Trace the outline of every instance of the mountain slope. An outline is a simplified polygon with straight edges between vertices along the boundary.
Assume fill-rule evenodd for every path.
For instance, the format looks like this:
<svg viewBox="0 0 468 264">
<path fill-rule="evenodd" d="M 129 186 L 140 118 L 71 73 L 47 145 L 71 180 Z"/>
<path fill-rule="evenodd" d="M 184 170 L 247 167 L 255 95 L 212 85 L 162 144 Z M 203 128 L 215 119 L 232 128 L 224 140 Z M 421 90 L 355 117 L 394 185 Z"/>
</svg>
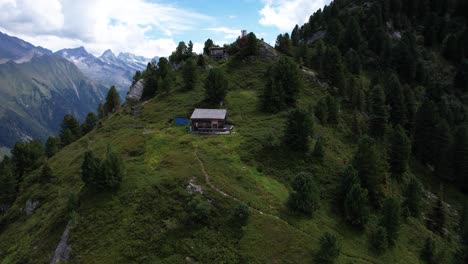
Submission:
<svg viewBox="0 0 468 264">
<path fill-rule="evenodd" d="M 87 52 L 83 47 L 72 49 L 63 49 L 55 53 L 65 58 L 76 65 L 84 74 L 87 77 L 96 83 L 108 87 L 115 85 L 122 98 L 124 98 L 132 82 L 134 73 L 138 70 L 142 70 L 145 69 L 146 65 L 150 60 L 140 56 L 136 56 L 129 53 L 120 53 L 117 57 L 109 50 L 105 51 L 102 56 L 98 58 Z"/>
<path fill-rule="evenodd" d="M 26 62 L 33 58 L 33 57 L 53 54 L 50 50 L 45 49 L 41 47 L 37 47 L 33 45 L 18 38 L 10 36 L 1 32 L 0 33 L 0 63 L 4 63 L 10 60 L 14 61 L 18 63 Z"/>
<path fill-rule="evenodd" d="M 17 141 L 21 139 L 39 138 L 44 139 L 49 135 L 57 133 L 62 119 L 65 114 L 72 114 L 82 121 L 88 112 L 94 112 L 99 102 L 103 101 L 105 90 L 102 86 L 96 86 L 85 77 L 76 66 L 57 55 L 45 55 L 32 59 L 28 62 L 20 64 L 9 62 L 0 66 L 0 145 L 10 147 Z"/>
</svg>

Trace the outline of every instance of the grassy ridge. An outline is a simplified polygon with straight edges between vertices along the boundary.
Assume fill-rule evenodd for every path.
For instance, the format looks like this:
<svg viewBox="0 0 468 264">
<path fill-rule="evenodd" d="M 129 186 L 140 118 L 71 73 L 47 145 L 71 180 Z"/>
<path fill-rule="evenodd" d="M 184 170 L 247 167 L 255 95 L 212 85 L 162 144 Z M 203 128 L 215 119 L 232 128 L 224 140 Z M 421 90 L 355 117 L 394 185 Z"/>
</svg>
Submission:
<svg viewBox="0 0 468 264">
<path fill-rule="evenodd" d="M 325 140 L 326 155 L 323 165 L 309 159 L 301 159 L 279 147 L 266 147 L 269 139 L 281 137 L 286 115 L 282 113 L 275 115 L 261 113 L 258 109 L 258 95 L 263 86 L 263 76 L 270 61 L 260 59 L 250 63 L 233 61 L 220 65 L 228 74 L 230 89 L 225 103 L 229 121 L 235 125 L 235 134 L 228 136 L 199 136 L 186 133 L 186 128 L 168 124 L 167 120 L 176 116 L 187 116 L 203 99 L 203 85 L 200 81 L 194 91 L 181 91 L 181 79 L 178 73 L 175 90 L 166 95 L 161 95 L 144 104 L 140 115 L 134 117 L 126 107 L 103 121 L 102 125 L 77 142 L 65 148 L 49 161 L 56 176 L 55 182 L 43 186 L 34 181 L 35 174 L 28 176 L 21 188 L 21 194 L 12 211 L 18 212 L 8 215 L 13 223 L 3 227 L 0 234 L 0 258 L 3 263 L 48 263 L 61 234 L 70 218 L 73 224 L 69 241 L 72 247 L 71 263 L 184 263 L 193 259 L 203 263 L 298 263 L 313 262 L 314 251 L 318 249 L 318 239 L 326 231 L 336 234 L 341 242 L 343 251 L 337 263 L 419 263 L 419 251 L 430 232 L 425 229 L 421 220 L 411 219 L 404 223 L 397 246 L 380 257 L 369 252 L 366 232 L 350 228 L 343 219 L 336 203 L 339 174 L 351 159 L 356 148 L 356 138 L 350 135 L 348 121 L 352 118 L 344 110 L 341 124 L 336 127 L 324 127 L 316 124 L 313 145 L 316 138 L 321 137 Z M 109 143 L 122 155 L 128 172 L 117 193 L 93 193 L 83 189 L 80 177 L 80 166 L 84 151 L 89 147 L 102 157 Z M 300 171 L 312 172 L 321 188 L 321 209 L 311 218 L 304 218 L 290 213 L 284 206 L 290 191 L 289 180 Z M 229 217 L 231 208 L 239 202 L 234 199 L 240 200 L 260 211 L 253 211 L 246 226 L 241 228 L 231 224 Z M 328 93 L 325 89 L 307 80 L 301 92 L 299 106 L 306 109 Z M 189 205 L 195 201 L 209 209 L 209 217 L 198 222 Z M 19 211 L 28 200 L 38 200 L 42 205 L 29 217 Z M 70 214 L 66 208 L 69 194 L 80 196 L 81 203 L 75 214 Z M 199 157 L 212 184 L 236 199 L 222 195 L 207 184 L 201 165 L 195 154 Z M 202 195 L 186 188 L 190 182 L 204 189 Z M 425 177 L 422 170 L 416 168 L 420 177 Z M 458 193 L 453 197 L 467 198 Z M 444 241 L 448 249 L 452 243 Z M 371 222 L 378 222 L 373 215 Z"/>
</svg>

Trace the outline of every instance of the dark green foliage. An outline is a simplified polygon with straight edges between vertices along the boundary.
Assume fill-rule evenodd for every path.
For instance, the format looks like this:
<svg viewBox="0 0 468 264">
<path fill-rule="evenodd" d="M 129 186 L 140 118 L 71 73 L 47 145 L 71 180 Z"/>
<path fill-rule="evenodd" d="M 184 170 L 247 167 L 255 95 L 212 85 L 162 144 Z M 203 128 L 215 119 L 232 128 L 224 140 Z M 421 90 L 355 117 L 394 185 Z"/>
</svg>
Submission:
<svg viewBox="0 0 468 264">
<path fill-rule="evenodd" d="M 82 136 L 82 132 L 81 127 L 79 123 L 74 116 L 68 114 L 64 116 L 64 117 L 61 124 L 60 136 L 61 142 L 64 146 L 71 144 Z"/>
<path fill-rule="evenodd" d="M 288 116 L 287 123 L 285 130 L 283 142 L 284 142 L 284 145 L 294 151 L 304 153 L 308 152 L 309 148 L 310 137 L 313 132 L 313 126 L 312 121 L 310 117 L 306 112 L 299 109 L 293 109 Z"/>
<path fill-rule="evenodd" d="M 455 173 L 457 181 L 465 192 L 468 192 L 468 127 L 460 127 L 456 132 L 455 136 L 454 149 L 454 161 Z"/>
<path fill-rule="evenodd" d="M 133 85 L 139 81 L 142 77 L 142 75 L 141 71 L 136 71 L 133 77 L 132 85 Z"/>
<path fill-rule="evenodd" d="M 99 176 L 100 176 L 97 180 L 98 186 L 96 186 L 100 189 L 116 189 L 119 187 L 123 177 L 124 177 L 125 171 L 124 164 L 122 160 L 118 154 L 109 147 L 108 147 L 106 159 L 101 162 Z"/>
<path fill-rule="evenodd" d="M 190 90 L 194 89 L 195 86 L 198 78 L 197 66 L 194 64 L 193 60 L 188 60 L 184 66 L 183 69 L 182 76 L 185 84 L 185 88 L 186 90 Z"/>
<path fill-rule="evenodd" d="M 425 242 L 423 247 L 421 251 L 420 257 L 425 263 L 432 264 L 436 264 L 440 263 L 437 261 L 436 253 L 437 255 L 436 248 L 436 244 L 434 239 L 430 237 L 428 237 Z"/>
<path fill-rule="evenodd" d="M 193 49 L 194 45 L 192 41 L 190 40 L 188 45 L 186 53 L 186 57 L 189 58 L 193 55 Z"/>
<path fill-rule="evenodd" d="M 142 95 L 142 99 L 149 99 L 155 96 L 157 92 L 158 88 L 158 80 L 156 76 L 155 75 L 151 75 L 146 78 L 144 83 L 144 87 Z"/>
<path fill-rule="evenodd" d="M 323 138 L 320 137 L 317 141 L 314 148 L 313 154 L 314 158 L 318 160 L 319 162 L 323 162 L 325 155 L 324 142 Z"/>
<path fill-rule="evenodd" d="M 315 108 L 315 115 L 319 121 L 323 124 L 327 124 L 328 120 L 328 107 L 326 98 L 323 98 L 319 100 Z"/>
<path fill-rule="evenodd" d="M 357 152 L 354 157 L 353 164 L 354 167 L 358 173 L 362 186 L 368 190 L 370 199 L 372 203 L 375 207 L 379 207 L 381 204 L 385 195 L 385 189 L 387 182 L 386 175 L 388 166 L 385 157 L 383 153 L 372 139 L 366 136 L 360 140 Z"/>
<path fill-rule="evenodd" d="M 105 117 L 104 107 L 102 103 L 101 102 L 98 106 L 97 112 L 98 114 L 98 118 L 101 119 Z"/>
<path fill-rule="evenodd" d="M 242 203 L 238 203 L 231 211 L 230 220 L 237 226 L 241 227 L 246 225 L 251 213 L 249 207 Z"/>
<path fill-rule="evenodd" d="M 116 86 L 111 86 L 110 90 L 108 92 L 104 106 L 104 110 L 106 115 L 113 113 L 119 109 L 120 107 L 120 97 L 115 87 Z"/>
<path fill-rule="evenodd" d="M 453 176 L 454 171 L 453 169 L 454 165 L 454 161 L 458 158 L 453 156 L 457 154 L 454 151 L 454 142 L 450 127 L 446 121 L 442 120 L 437 124 L 435 132 L 435 138 L 434 143 L 437 145 L 433 149 L 438 151 L 432 155 L 435 157 L 434 166 L 435 164 L 435 173 L 440 179 L 444 179 L 448 180 L 453 181 L 455 180 Z"/>
<path fill-rule="evenodd" d="M 59 150 L 60 144 L 60 139 L 61 138 L 52 136 L 48 138 L 45 144 L 45 152 L 47 157 L 49 158 L 56 154 Z"/>
<path fill-rule="evenodd" d="M 342 59 L 340 51 L 337 47 L 334 46 L 327 48 L 325 55 L 322 61 L 322 67 L 321 72 L 326 79 L 330 81 L 331 85 L 335 86 L 341 91 L 341 95 L 344 95 L 344 91 L 346 87 L 346 83 L 345 68 Z"/>
<path fill-rule="evenodd" d="M 243 50 L 242 53 L 244 57 L 250 56 L 254 56 L 258 54 L 258 40 L 256 36 L 253 32 L 251 32 L 245 37 L 247 38 L 246 45 Z"/>
<path fill-rule="evenodd" d="M 88 150 L 89 151 L 86 151 L 84 155 L 84 159 L 81 166 L 81 178 L 85 185 L 90 186 L 94 185 L 97 177 L 100 172 L 99 170 L 100 170 L 99 166 L 101 162 L 98 158 L 95 157 L 92 151 Z"/>
<path fill-rule="evenodd" d="M 335 263 L 341 252 L 341 246 L 337 239 L 334 235 L 329 233 L 325 233 L 320 239 L 320 248 L 316 254 L 316 260 L 318 263 L 329 264 Z"/>
<path fill-rule="evenodd" d="M 387 233 L 388 244 L 391 246 L 395 245 L 399 235 L 400 225 L 401 225 L 400 216 L 401 215 L 400 202 L 395 198 L 386 198 L 382 210 L 381 226 L 384 227 Z"/>
<path fill-rule="evenodd" d="M 348 193 L 354 185 L 358 185 L 362 184 L 357 173 L 353 166 L 348 166 L 343 172 L 341 175 L 340 184 L 340 201 L 343 205 L 344 203 Z"/>
<path fill-rule="evenodd" d="M 463 247 L 458 249 L 457 249 L 452 258 L 452 260 L 451 264 L 464 264 L 468 263 L 468 248 L 465 247 L 464 249 Z"/>
<path fill-rule="evenodd" d="M 417 178 L 413 176 L 406 185 L 404 191 L 403 196 L 404 194 L 404 200 L 402 206 L 404 211 L 406 215 L 418 218 L 420 216 L 422 211 L 424 191 L 421 182 Z"/>
<path fill-rule="evenodd" d="M 460 229 L 460 235 L 462 239 L 465 244 L 468 244 L 468 202 L 465 202 L 463 210 L 461 214 L 460 221 L 460 225 L 459 223 Z"/>
<path fill-rule="evenodd" d="M 199 195 L 194 195 L 188 204 L 188 208 L 189 214 L 190 215 L 189 219 L 191 222 L 204 224 L 208 222 L 209 218 L 210 215 L 212 211 L 212 207 L 211 205 L 203 196 Z"/>
<path fill-rule="evenodd" d="M 82 131 L 85 135 L 86 134 L 92 131 L 96 125 L 98 121 L 98 117 L 94 113 L 90 112 L 92 113 L 88 113 L 84 122 L 82 125 Z"/>
<path fill-rule="evenodd" d="M 344 202 L 344 207 L 345 217 L 347 221 L 351 224 L 355 226 L 361 227 L 361 228 L 365 226 L 368 221 L 370 212 L 368 205 L 368 193 L 366 189 L 361 188 L 360 184 L 353 184 L 350 188 L 346 195 Z"/>
<path fill-rule="evenodd" d="M 181 41 L 176 48 L 176 49 L 171 55 L 169 58 L 170 62 L 173 63 L 179 63 L 185 60 L 189 56 L 187 56 L 189 52 L 187 46 L 184 41 Z"/>
<path fill-rule="evenodd" d="M 361 60 L 358 53 L 354 50 L 353 49 L 349 49 L 345 56 L 345 60 L 348 71 L 353 74 L 358 75 L 361 73 Z"/>
<path fill-rule="evenodd" d="M 201 67 L 205 67 L 206 63 L 205 58 L 203 54 L 199 54 L 197 58 L 197 66 Z"/>
<path fill-rule="evenodd" d="M 397 71 L 400 78 L 403 83 L 411 83 L 414 81 L 416 72 L 417 54 L 416 44 L 415 43 L 416 41 L 413 35 L 407 32 L 403 34 L 403 35 L 400 41 L 393 51 L 393 66 Z"/>
<path fill-rule="evenodd" d="M 328 96 L 326 99 L 327 106 L 328 112 L 328 122 L 331 124 L 338 124 L 339 122 L 339 106 L 338 102 L 336 98 L 332 96 Z"/>
<path fill-rule="evenodd" d="M 401 175 L 407 171 L 409 166 L 408 165 L 411 153 L 411 142 L 409 138 L 406 134 L 406 131 L 398 124 L 394 129 L 390 140 L 389 157 L 390 171 L 395 175 Z"/>
<path fill-rule="evenodd" d="M 166 75 L 168 76 L 159 78 L 158 84 L 158 88 L 161 93 L 163 93 L 168 94 L 171 90 L 173 86 L 173 80 L 171 75 Z"/>
<path fill-rule="evenodd" d="M 414 147 L 416 156 L 422 161 L 426 163 L 434 164 L 436 159 L 436 153 L 438 153 L 438 146 L 436 134 L 437 134 L 437 128 L 439 120 L 439 116 L 438 112 L 437 107 L 433 101 L 426 100 L 422 106 L 419 109 L 417 113 L 415 125 Z"/>
<path fill-rule="evenodd" d="M 335 18 L 331 19 L 328 25 L 327 33 L 325 37 L 325 41 L 326 40 L 328 44 L 338 46 L 340 43 L 343 37 L 342 38 L 343 32 L 343 27 L 339 20 Z"/>
<path fill-rule="evenodd" d="M 444 49 L 443 53 L 445 57 L 449 60 L 456 62 L 460 60 L 461 51 L 459 46 L 459 37 L 454 34 L 449 34 L 445 40 L 444 43 Z"/>
<path fill-rule="evenodd" d="M 398 124 L 402 126 L 406 124 L 407 120 L 406 115 L 406 111 L 402 87 L 397 76 L 393 73 L 387 81 L 385 88 L 386 92 L 385 93 L 386 103 L 390 105 L 391 110 L 389 120 L 393 124 Z"/>
<path fill-rule="evenodd" d="M 44 183 L 51 182 L 51 181 L 53 178 L 54 177 L 53 172 L 51 168 L 48 163 L 49 162 L 45 162 L 42 167 L 41 172 L 39 177 L 40 181 Z"/>
<path fill-rule="evenodd" d="M 301 173 L 296 176 L 291 185 L 293 189 L 289 196 L 288 201 L 288 205 L 290 209 L 296 212 L 306 215 L 312 215 L 314 211 L 318 210 L 319 204 L 319 189 L 312 176 L 306 173 Z"/>
<path fill-rule="evenodd" d="M 296 25 L 293 30 L 291 34 L 291 37 L 292 45 L 297 47 L 298 46 L 299 46 L 300 37 L 299 34 L 299 28 L 297 24 Z"/>
<path fill-rule="evenodd" d="M 224 72 L 218 68 L 214 68 L 210 70 L 210 71 L 205 81 L 205 99 L 209 102 L 213 104 L 218 104 L 223 101 L 227 93 L 228 87 L 229 84 Z"/>
<path fill-rule="evenodd" d="M 346 25 L 345 30 L 344 39 L 343 43 L 341 43 L 344 48 L 343 50 L 345 51 L 350 48 L 355 50 L 359 50 L 362 39 L 361 30 L 358 21 L 357 21 L 355 16 L 350 16 Z"/>
<path fill-rule="evenodd" d="M 288 33 L 278 35 L 277 40 L 276 38 L 275 49 L 276 49 L 285 54 L 290 56 L 291 54 L 292 56 L 292 42 L 290 38 Z"/>
<path fill-rule="evenodd" d="M 262 107 L 264 111 L 275 113 L 290 107 L 295 107 L 297 98 L 302 82 L 301 75 L 297 65 L 291 58 L 281 58 L 279 61 L 270 67 L 267 73 L 267 80 L 261 99 Z"/>
<path fill-rule="evenodd" d="M 369 243 L 370 247 L 374 252 L 378 254 L 382 254 L 387 249 L 388 245 L 388 239 L 387 232 L 385 228 L 381 226 L 376 226 L 370 231 L 369 236 Z"/>
<path fill-rule="evenodd" d="M 17 180 L 14 173 L 14 165 L 11 160 L 6 155 L 1 163 L 0 161 L 0 205 L 3 209 L 6 205 L 10 205 L 14 201 L 16 196 Z"/>
<path fill-rule="evenodd" d="M 210 55 L 209 49 L 214 46 L 214 44 L 212 40 L 211 39 L 207 39 L 204 44 L 203 54 L 208 55 Z"/>
<path fill-rule="evenodd" d="M 384 136 L 386 128 L 388 117 L 388 113 L 386 105 L 385 95 L 383 89 L 380 85 L 376 85 L 371 91 L 370 98 L 370 112 L 369 129 L 371 135 L 377 138 L 381 138 Z"/>
<path fill-rule="evenodd" d="M 427 223 L 428 228 L 435 233 L 442 234 L 443 234 L 443 229 L 445 228 L 447 220 L 447 210 L 442 197 L 441 193 L 438 198 L 436 200 L 428 216 Z"/>
<path fill-rule="evenodd" d="M 28 142 L 17 142 L 11 151 L 12 155 L 12 160 L 14 164 L 15 168 L 15 175 L 22 179 L 25 173 L 35 169 L 39 167 L 42 161 L 42 159 L 45 153 L 44 148 L 42 144 L 39 140 L 35 140 Z"/>
</svg>

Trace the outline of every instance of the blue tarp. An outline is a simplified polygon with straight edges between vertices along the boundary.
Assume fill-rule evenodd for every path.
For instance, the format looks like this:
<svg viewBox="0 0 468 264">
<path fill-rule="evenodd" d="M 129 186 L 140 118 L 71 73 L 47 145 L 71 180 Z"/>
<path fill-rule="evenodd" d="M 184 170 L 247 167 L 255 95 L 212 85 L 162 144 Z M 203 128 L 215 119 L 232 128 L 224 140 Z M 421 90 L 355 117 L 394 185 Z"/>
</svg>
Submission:
<svg viewBox="0 0 468 264">
<path fill-rule="evenodd" d="M 189 119 L 184 117 L 175 117 L 174 121 L 175 125 L 185 126 L 189 124 Z"/>
</svg>

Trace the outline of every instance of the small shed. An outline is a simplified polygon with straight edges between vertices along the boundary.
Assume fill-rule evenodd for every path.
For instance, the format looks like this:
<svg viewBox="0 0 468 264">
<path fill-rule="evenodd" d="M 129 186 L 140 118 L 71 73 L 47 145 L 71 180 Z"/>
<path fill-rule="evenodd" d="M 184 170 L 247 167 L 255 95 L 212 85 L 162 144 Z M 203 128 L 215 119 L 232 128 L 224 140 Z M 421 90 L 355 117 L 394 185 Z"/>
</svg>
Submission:
<svg viewBox="0 0 468 264">
<path fill-rule="evenodd" d="M 228 54 L 225 48 L 223 47 L 211 47 L 210 49 L 209 47 L 210 54 L 212 58 L 219 60 L 219 59 L 223 59 L 228 57 Z"/>
<path fill-rule="evenodd" d="M 230 134 L 233 126 L 227 124 L 226 120 L 227 118 L 227 109 L 195 109 L 190 118 L 191 131 L 195 133 L 200 133 L 223 134 Z"/>
</svg>

